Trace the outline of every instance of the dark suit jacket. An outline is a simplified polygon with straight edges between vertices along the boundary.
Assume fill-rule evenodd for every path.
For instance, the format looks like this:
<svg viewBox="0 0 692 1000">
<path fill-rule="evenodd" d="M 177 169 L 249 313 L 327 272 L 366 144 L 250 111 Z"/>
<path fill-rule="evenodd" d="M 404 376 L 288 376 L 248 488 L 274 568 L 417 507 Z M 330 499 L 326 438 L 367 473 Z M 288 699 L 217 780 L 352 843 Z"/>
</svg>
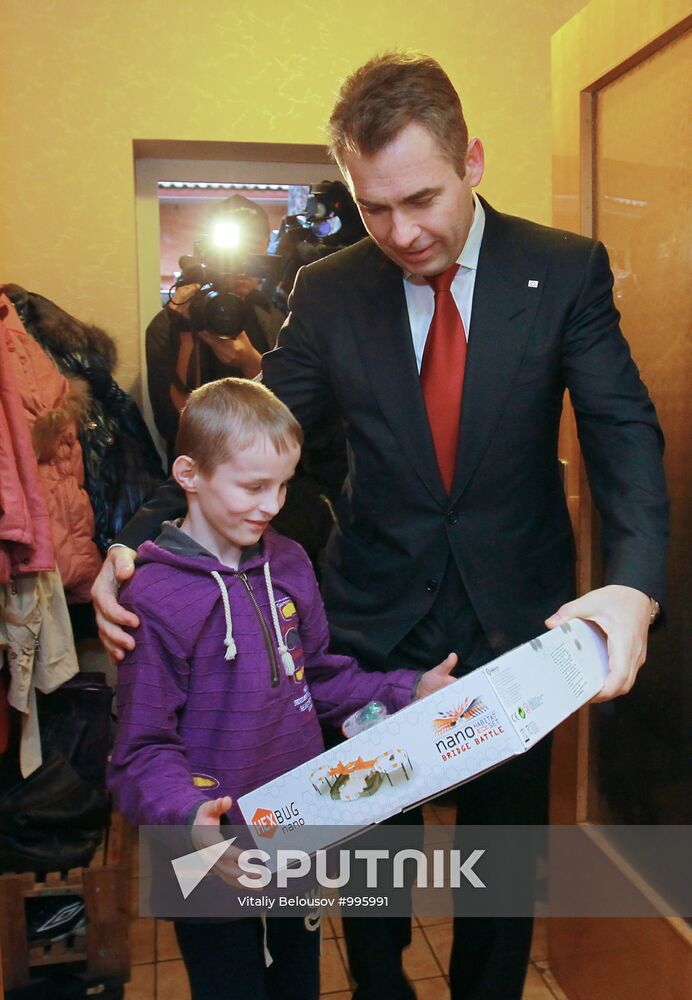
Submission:
<svg viewBox="0 0 692 1000">
<path fill-rule="evenodd" d="M 492 646 L 500 652 L 542 631 L 544 618 L 574 594 L 574 547 L 557 458 L 558 429 L 565 387 L 570 391 L 594 497 L 602 515 L 606 582 L 630 585 L 660 599 L 663 594 L 667 504 L 661 461 L 662 439 L 654 410 L 619 328 L 607 253 L 601 244 L 497 213 L 485 203 L 486 223 L 475 284 L 464 387 L 458 458 L 452 494 L 447 497 L 437 467 L 412 346 L 401 272 L 369 239 L 301 271 L 292 296 L 290 316 L 276 350 L 263 359 L 264 380 L 308 427 L 321 419 L 326 408 L 336 407 L 344 418 L 349 446 L 349 482 L 336 507 L 341 531 L 332 538 L 322 588 L 336 647 L 347 647 L 374 664 L 380 662 L 431 605 L 451 550 L 477 615 Z"/>
<path fill-rule="evenodd" d="M 458 459 L 452 495 L 447 497 L 438 471 L 414 357 L 401 272 L 369 239 L 300 270 L 290 302 L 291 312 L 276 349 L 263 358 L 264 379 L 309 430 L 336 407 L 344 420 L 349 450 L 349 476 L 337 505 L 339 530 L 332 535 L 322 587 L 335 649 L 350 651 L 375 668 L 431 606 L 451 552 L 489 643 L 499 653 L 541 632 L 544 619 L 574 594 L 574 545 L 557 459 L 558 429 L 565 387 L 570 392 L 594 498 L 602 515 L 606 582 L 630 585 L 663 601 L 667 500 L 661 461 L 663 440 L 653 407 L 619 328 L 607 254 L 602 244 L 497 213 L 484 202 L 486 222 L 475 284 L 464 387 Z"/>
</svg>

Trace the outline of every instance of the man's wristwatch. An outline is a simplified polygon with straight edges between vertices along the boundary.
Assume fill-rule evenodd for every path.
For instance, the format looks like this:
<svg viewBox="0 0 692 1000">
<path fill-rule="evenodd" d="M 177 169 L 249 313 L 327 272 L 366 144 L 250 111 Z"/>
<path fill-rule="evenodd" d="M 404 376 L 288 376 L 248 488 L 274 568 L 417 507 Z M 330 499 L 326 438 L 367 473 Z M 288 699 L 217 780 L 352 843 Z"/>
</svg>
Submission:
<svg viewBox="0 0 692 1000">
<path fill-rule="evenodd" d="M 659 616 L 661 610 L 659 602 L 655 599 L 650 597 L 651 608 L 649 624 L 651 626 L 655 623 Z"/>
</svg>

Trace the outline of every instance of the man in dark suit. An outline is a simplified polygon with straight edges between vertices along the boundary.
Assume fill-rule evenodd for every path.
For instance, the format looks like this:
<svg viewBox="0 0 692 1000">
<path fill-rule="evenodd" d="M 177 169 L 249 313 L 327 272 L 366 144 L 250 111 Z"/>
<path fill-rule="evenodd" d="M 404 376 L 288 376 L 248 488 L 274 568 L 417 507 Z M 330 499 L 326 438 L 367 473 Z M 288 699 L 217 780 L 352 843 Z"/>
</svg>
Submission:
<svg viewBox="0 0 692 1000">
<path fill-rule="evenodd" d="M 374 59 L 345 82 L 330 121 L 331 144 L 371 238 L 300 271 L 277 349 L 263 358 L 263 378 L 309 430 L 335 409 L 343 419 L 349 447 L 349 477 L 336 506 L 338 526 L 330 542 L 322 588 L 336 650 L 352 653 L 373 667 L 428 665 L 455 651 L 465 672 L 571 616 L 592 620 L 607 634 L 610 670 L 600 700 L 628 692 L 645 657 L 648 628 L 663 598 L 667 503 L 661 463 L 662 441 L 654 410 L 620 331 L 607 255 L 602 245 L 498 213 L 473 193 L 483 174 L 483 146 L 468 136 L 458 96 L 440 66 L 431 59 L 394 54 Z M 450 973 L 453 998 L 508 1000 L 521 997 L 531 941 L 531 918 L 456 919 Z M 557 460 L 558 429 L 565 387 L 570 393 L 594 498 L 602 515 L 606 586 L 574 599 L 574 546 Z M 544 823 L 547 809 L 548 743 L 544 741 L 531 751 L 461 788 L 458 819 L 482 823 Z M 411 937 L 407 924 L 392 920 L 346 922 L 347 944 L 359 1000 L 415 996 L 401 970 L 401 949 Z M 130 575 L 130 555 L 114 553 L 96 593 L 108 648 L 131 642 L 114 625 L 128 620 L 110 598 L 107 575 Z"/>
</svg>

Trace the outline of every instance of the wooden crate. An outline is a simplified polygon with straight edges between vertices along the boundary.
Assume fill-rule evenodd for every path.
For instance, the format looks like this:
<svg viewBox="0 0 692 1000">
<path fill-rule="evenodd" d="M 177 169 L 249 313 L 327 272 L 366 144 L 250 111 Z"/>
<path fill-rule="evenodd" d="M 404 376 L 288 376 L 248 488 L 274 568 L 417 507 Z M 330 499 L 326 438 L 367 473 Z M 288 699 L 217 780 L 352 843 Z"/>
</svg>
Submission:
<svg viewBox="0 0 692 1000">
<path fill-rule="evenodd" d="M 62 872 L 48 873 L 42 881 L 32 873 L 0 875 L 0 954 L 5 991 L 28 985 L 32 968 L 67 963 L 85 963 L 89 977 L 120 977 L 125 981 L 129 976 L 128 919 L 129 883 L 129 864 L 132 847 L 132 831 L 118 814 L 114 812 L 110 827 L 89 866 Z M 24 899 L 32 896 L 80 895 L 84 898 L 86 926 L 84 933 L 71 935 L 61 941 L 28 945 Z"/>
</svg>

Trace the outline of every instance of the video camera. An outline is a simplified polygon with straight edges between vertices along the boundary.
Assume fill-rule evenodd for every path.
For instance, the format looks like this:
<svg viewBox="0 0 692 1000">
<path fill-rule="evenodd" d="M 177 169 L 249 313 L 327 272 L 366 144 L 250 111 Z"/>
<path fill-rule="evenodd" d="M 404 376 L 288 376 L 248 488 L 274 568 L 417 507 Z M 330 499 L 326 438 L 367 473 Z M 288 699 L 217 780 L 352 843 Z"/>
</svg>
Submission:
<svg viewBox="0 0 692 1000">
<path fill-rule="evenodd" d="M 276 252 L 285 258 L 295 257 L 302 263 L 309 263 L 356 242 L 365 236 L 366 232 L 358 211 L 347 187 L 341 181 L 324 181 L 311 186 L 304 211 L 284 219 L 275 244 Z"/>
<path fill-rule="evenodd" d="M 259 277 L 273 283 L 281 260 L 276 256 L 244 252 L 238 249 L 210 245 L 207 239 L 194 242 L 192 254 L 182 256 L 179 260 L 180 274 L 169 292 L 169 303 L 178 307 L 186 306 L 184 315 L 176 309 L 178 323 L 193 331 L 208 330 L 221 339 L 234 339 L 252 323 L 252 305 L 232 289 L 241 276 Z M 184 295 L 186 288 L 190 288 L 189 296 Z"/>
<path fill-rule="evenodd" d="M 287 300 L 298 270 L 303 266 L 314 262 L 354 243 L 367 235 L 356 206 L 346 186 L 339 181 L 324 181 L 310 187 L 307 203 L 303 212 L 285 217 L 270 246 L 270 251 L 278 255 L 283 261 L 280 281 L 273 296 L 273 303 L 285 316 L 288 311 Z"/>
<path fill-rule="evenodd" d="M 303 225 L 311 231 L 313 235 L 326 245 L 349 245 L 365 235 L 365 230 L 354 202 L 346 186 L 341 181 L 325 182 L 311 186 L 303 217 Z"/>
</svg>

